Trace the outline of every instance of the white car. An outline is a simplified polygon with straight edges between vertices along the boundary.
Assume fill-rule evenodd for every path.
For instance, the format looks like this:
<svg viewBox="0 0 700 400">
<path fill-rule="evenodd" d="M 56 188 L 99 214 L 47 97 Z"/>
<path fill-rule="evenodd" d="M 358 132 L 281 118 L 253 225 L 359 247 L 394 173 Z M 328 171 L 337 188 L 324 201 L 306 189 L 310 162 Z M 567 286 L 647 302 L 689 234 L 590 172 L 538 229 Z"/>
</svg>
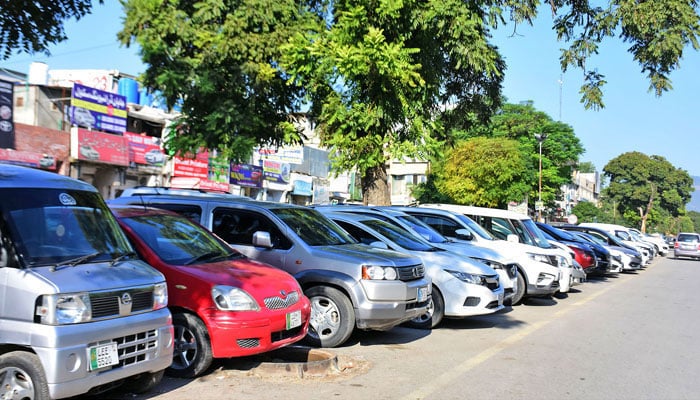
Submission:
<svg viewBox="0 0 700 400">
<path fill-rule="evenodd" d="M 76 125 L 88 127 L 90 128 L 94 126 L 96 122 L 94 117 L 89 110 L 81 107 L 74 107 L 73 112 L 73 121 Z"/>
<path fill-rule="evenodd" d="M 91 146 L 89 145 L 80 145 L 79 150 L 80 154 L 84 157 L 89 160 L 98 160 L 100 157 L 100 153 Z"/>
<path fill-rule="evenodd" d="M 335 212 L 327 208 L 318 209 L 330 219 L 339 225 L 358 241 L 372 246 L 389 249 L 418 257 L 422 260 L 426 273 L 432 279 L 432 299 L 427 313 L 412 320 L 408 324 L 416 328 L 429 329 L 439 324 L 443 318 L 460 318 L 477 315 L 490 314 L 503 309 L 504 293 L 496 271 L 484 264 L 445 250 L 436 248 L 422 238 L 396 225 L 364 214 Z"/>
<path fill-rule="evenodd" d="M 513 298 L 513 304 L 518 304 L 526 297 L 535 297 L 550 296 L 559 291 L 560 270 L 559 266 L 563 261 L 563 257 L 556 251 L 522 243 L 496 239 L 493 235 L 473 220 L 465 215 L 439 206 L 432 207 L 427 205 L 418 207 L 395 207 L 417 217 L 447 237 L 471 241 L 476 244 L 490 248 L 501 253 L 505 257 L 514 259 L 519 264 L 517 291 Z"/>
<path fill-rule="evenodd" d="M 161 150 L 157 149 L 153 149 L 145 153 L 144 157 L 146 162 L 150 164 L 163 164 L 165 160 L 165 155 Z"/>
</svg>

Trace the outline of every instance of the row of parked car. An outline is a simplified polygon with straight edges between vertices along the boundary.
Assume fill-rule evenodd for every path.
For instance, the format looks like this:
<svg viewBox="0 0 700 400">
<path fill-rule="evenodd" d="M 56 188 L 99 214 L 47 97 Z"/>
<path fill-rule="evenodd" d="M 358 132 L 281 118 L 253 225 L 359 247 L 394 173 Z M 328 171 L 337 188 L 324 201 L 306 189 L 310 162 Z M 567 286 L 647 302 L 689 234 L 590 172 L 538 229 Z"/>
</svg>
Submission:
<svg viewBox="0 0 700 400">
<path fill-rule="evenodd" d="M 14 324 L 0 324 L 0 336 L 5 337 L 0 358 L 0 378 L 5 383 L 0 393 L 26 393 L 30 399 L 58 398 L 105 390 L 120 382 L 144 392 L 159 382 L 164 373 L 189 379 L 205 373 L 216 359 L 262 353 L 300 341 L 319 347 L 337 347 L 346 342 L 354 330 L 387 330 L 401 324 L 423 329 L 436 328 L 444 318 L 461 318 L 492 313 L 531 297 L 552 296 L 584 282 L 588 276 L 640 269 L 658 255 L 669 251 L 666 243 L 624 227 L 590 224 L 555 226 L 537 223 L 527 216 L 505 210 L 437 204 L 414 207 L 372 207 L 348 205 L 307 207 L 253 200 L 233 195 L 164 188 L 132 188 L 106 205 L 94 188 L 86 184 L 53 174 L 0 164 L 0 244 L 0 294 L 4 310 L 0 318 Z"/>
</svg>

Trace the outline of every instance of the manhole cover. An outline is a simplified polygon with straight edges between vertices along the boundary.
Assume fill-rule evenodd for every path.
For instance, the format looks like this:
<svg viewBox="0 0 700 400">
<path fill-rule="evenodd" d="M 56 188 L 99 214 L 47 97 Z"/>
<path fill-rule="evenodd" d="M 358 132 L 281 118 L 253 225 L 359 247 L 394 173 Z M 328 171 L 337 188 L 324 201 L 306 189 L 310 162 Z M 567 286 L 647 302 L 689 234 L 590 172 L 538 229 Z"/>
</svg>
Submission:
<svg viewBox="0 0 700 400">
<path fill-rule="evenodd" d="M 255 369 L 256 373 L 268 375 L 273 374 L 293 376 L 301 378 L 308 376 L 323 376 L 340 372 L 338 365 L 338 359 L 336 355 L 326 350 L 299 346 L 289 346 L 265 354 L 260 356 L 260 363 Z"/>
</svg>

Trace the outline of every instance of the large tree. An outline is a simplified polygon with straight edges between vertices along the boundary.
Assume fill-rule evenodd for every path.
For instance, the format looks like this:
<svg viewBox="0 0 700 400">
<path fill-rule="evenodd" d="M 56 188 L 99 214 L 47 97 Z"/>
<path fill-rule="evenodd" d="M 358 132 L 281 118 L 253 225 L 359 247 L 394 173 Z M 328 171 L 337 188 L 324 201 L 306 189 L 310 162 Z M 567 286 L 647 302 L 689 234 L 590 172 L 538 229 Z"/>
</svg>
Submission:
<svg viewBox="0 0 700 400">
<path fill-rule="evenodd" d="M 16 49 L 30 54 L 43 52 L 49 54 L 48 48 L 51 44 L 55 44 L 67 39 L 63 25 L 65 21 L 74 18 L 79 19 L 92 11 L 92 0 L 37 0 L 31 1 L 9 0 L 0 0 L 0 61 L 9 58 Z M 103 0 L 98 0 L 101 5 Z"/>
<path fill-rule="evenodd" d="M 127 13 L 121 38 L 124 43 L 139 42 L 147 68 L 144 83 L 163 92 L 169 104 L 183 103 L 184 118 L 169 146 L 190 150 L 202 145 L 240 156 L 260 141 L 278 144 L 302 139 L 285 117 L 294 111 L 307 111 L 322 134 L 323 142 L 334 150 L 336 169 L 356 169 L 362 173 L 365 201 L 380 204 L 389 202 L 385 167 L 389 159 L 405 156 L 424 157 L 438 149 L 441 141 L 450 139 L 451 126 L 467 129 L 470 123 L 485 121 L 498 105 L 505 64 L 496 48 L 489 43 L 490 30 L 507 23 L 533 23 L 540 1 L 374 0 L 336 1 L 205 0 L 195 1 L 129 0 L 125 4 Z M 604 76 L 588 61 L 603 40 L 616 36 L 630 45 L 630 52 L 649 79 L 651 89 L 658 95 L 671 88 L 669 77 L 688 47 L 698 48 L 699 20 L 696 0 L 637 1 L 633 0 L 610 0 L 606 7 L 583 0 L 548 0 L 557 36 L 569 46 L 562 51 L 561 69 L 581 68 L 587 78 L 581 90 L 584 107 L 601 108 Z M 299 100 L 306 93 L 308 109 Z"/>
<path fill-rule="evenodd" d="M 654 215 L 654 208 L 664 210 L 672 216 L 677 216 L 685 213 L 685 205 L 689 202 L 693 189 L 693 181 L 687 171 L 676 168 L 663 157 L 655 155 L 649 156 L 640 152 L 629 152 L 620 155 L 608 162 L 602 171 L 609 180 L 609 184 L 604 190 L 604 195 L 616 205 L 616 211 L 625 216 L 630 223 L 639 224 L 643 232 L 646 227 L 647 220 Z"/>
</svg>

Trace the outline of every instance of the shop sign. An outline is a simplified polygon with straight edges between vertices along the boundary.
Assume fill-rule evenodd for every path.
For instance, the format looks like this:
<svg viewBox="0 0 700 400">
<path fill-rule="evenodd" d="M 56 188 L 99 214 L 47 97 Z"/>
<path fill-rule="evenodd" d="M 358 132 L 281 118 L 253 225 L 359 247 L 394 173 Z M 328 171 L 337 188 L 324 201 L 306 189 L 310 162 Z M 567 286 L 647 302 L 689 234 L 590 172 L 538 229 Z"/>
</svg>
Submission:
<svg viewBox="0 0 700 400">
<path fill-rule="evenodd" d="M 264 179 L 271 182 L 280 183 L 289 183 L 290 177 L 290 168 L 289 164 L 275 161 L 267 160 L 263 160 L 263 171 Z"/>
<path fill-rule="evenodd" d="M 183 157 L 179 156 L 174 156 L 173 169 L 173 176 L 186 177 L 194 177 L 202 179 L 208 179 L 208 150 L 198 152 L 193 158 L 190 154 Z"/>
<path fill-rule="evenodd" d="M 15 148 L 15 133 L 13 119 L 13 90 L 14 86 L 12 82 L 0 80 L 0 148 Z"/>
<path fill-rule="evenodd" d="M 19 165 L 36 168 L 40 168 L 54 170 L 58 167 L 54 157 L 52 156 L 39 153 L 0 148 L 0 161 L 11 164 Z"/>
<path fill-rule="evenodd" d="M 126 131 L 127 121 L 127 106 L 126 97 L 121 95 L 100 90 L 76 83 L 74 83 L 72 92 L 71 103 L 71 123 L 78 126 L 118 133 L 122 133 Z"/>
<path fill-rule="evenodd" d="M 160 146 L 160 138 L 128 132 L 124 132 L 123 136 L 127 139 L 129 150 L 129 162 L 131 163 L 162 166 L 167 158 Z"/>
<path fill-rule="evenodd" d="M 76 145 L 71 147 L 71 156 L 76 159 L 125 166 L 129 166 L 128 141 L 124 136 L 100 132 L 92 131 L 78 127 Z"/>
<path fill-rule="evenodd" d="M 228 187 L 230 176 L 230 164 L 229 160 L 220 155 L 219 155 L 217 151 L 210 151 L 208 159 L 208 180 L 215 182 L 224 184 Z"/>
<path fill-rule="evenodd" d="M 230 183 L 236 185 L 244 187 L 254 187 L 258 188 L 262 187 L 263 168 L 262 167 L 245 164 L 231 164 Z"/>
<path fill-rule="evenodd" d="M 295 180 L 293 184 L 293 190 L 292 194 L 295 195 L 308 196 L 312 196 L 313 192 L 312 191 L 312 182 L 308 182 L 303 180 Z"/>
<path fill-rule="evenodd" d="M 214 182 L 207 179 L 198 178 L 194 177 L 184 177 L 175 177 L 171 178 L 170 186 L 173 188 L 196 189 L 224 192 L 229 192 L 229 187 L 228 183 L 224 183 Z"/>
<path fill-rule="evenodd" d="M 304 159 L 304 147 L 300 145 L 298 146 L 287 146 L 279 148 L 259 148 L 257 151 L 261 159 L 265 160 L 276 161 L 281 163 L 296 164 L 302 164 Z"/>
</svg>

